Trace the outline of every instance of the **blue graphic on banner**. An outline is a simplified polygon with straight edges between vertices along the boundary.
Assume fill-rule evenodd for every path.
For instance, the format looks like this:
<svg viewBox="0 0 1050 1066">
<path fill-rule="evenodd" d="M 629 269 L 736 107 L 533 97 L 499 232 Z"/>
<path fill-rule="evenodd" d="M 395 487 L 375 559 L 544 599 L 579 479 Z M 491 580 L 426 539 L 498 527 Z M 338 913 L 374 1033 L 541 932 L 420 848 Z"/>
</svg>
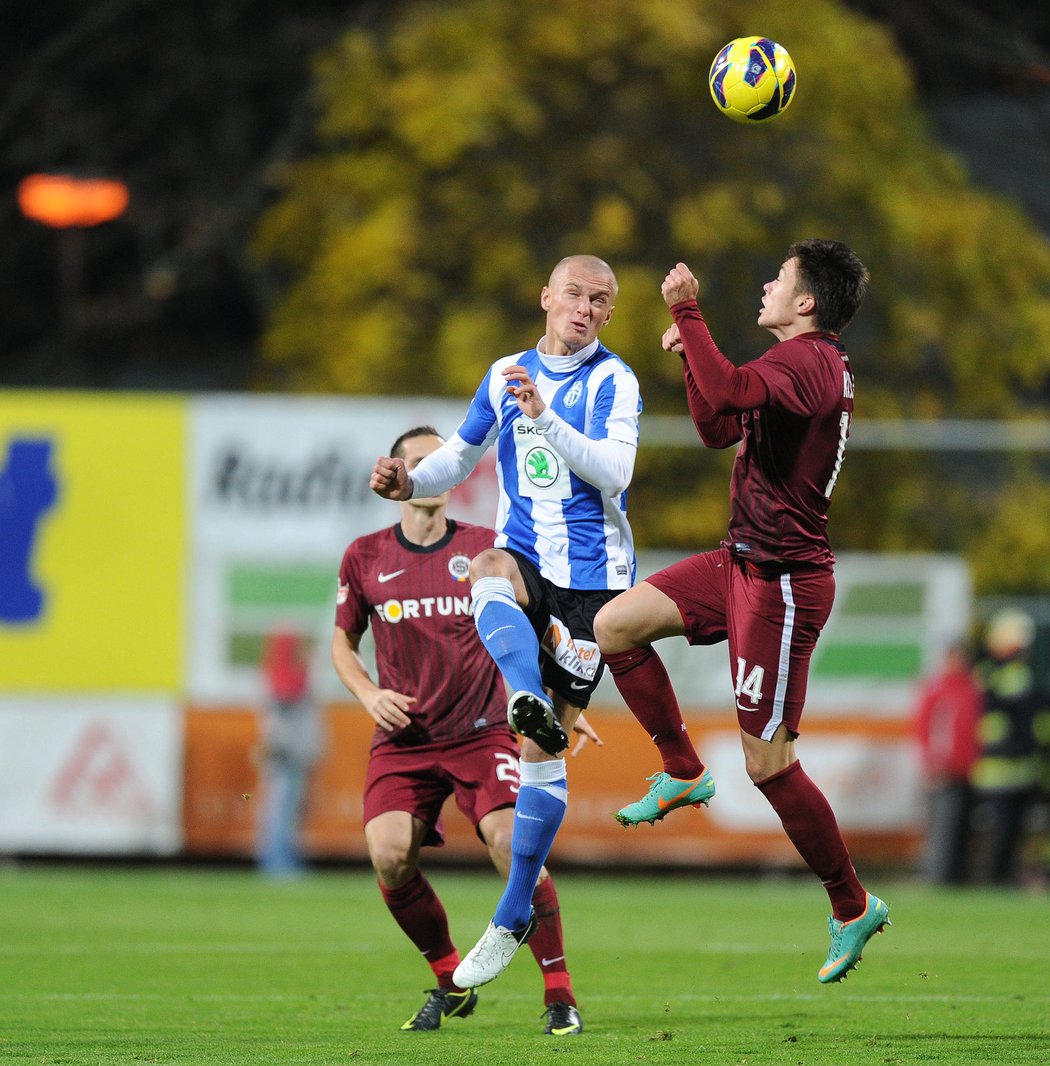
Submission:
<svg viewBox="0 0 1050 1066">
<path fill-rule="evenodd" d="M 58 487 L 50 467 L 53 442 L 43 439 L 16 439 L 9 441 L 6 460 L 0 471 L 0 623 L 25 623 L 38 619 L 44 611 L 45 594 L 33 581 L 30 569 L 41 519 L 54 505 L 58 496 Z"/>
</svg>

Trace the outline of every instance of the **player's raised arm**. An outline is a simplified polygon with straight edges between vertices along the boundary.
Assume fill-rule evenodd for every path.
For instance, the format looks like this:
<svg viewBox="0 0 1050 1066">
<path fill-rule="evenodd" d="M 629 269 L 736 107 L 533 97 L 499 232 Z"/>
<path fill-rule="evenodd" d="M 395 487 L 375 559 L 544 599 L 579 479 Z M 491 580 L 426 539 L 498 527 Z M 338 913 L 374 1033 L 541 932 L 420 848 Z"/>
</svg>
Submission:
<svg viewBox="0 0 1050 1066">
<path fill-rule="evenodd" d="M 370 488 L 380 496 L 387 499 L 398 501 L 410 499 L 413 493 L 413 487 L 404 460 L 400 458 L 378 457 L 369 482 Z"/>
<path fill-rule="evenodd" d="M 670 270 L 662 284 L 661 291 L 668 308 L 687 300 L 696 300 L 699 289 L 699 283 L 686 264 L 679 262 Z"/>
</svg>

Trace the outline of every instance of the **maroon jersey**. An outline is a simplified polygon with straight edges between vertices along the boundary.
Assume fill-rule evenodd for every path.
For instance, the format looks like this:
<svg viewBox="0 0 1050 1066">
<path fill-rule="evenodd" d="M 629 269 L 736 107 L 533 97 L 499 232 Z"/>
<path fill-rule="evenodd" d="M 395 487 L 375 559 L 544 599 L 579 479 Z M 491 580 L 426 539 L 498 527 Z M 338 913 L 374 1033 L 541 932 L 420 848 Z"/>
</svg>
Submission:
<svg viewBox="0 0 1050 1066">
<path fill-rule="evenodd" d="M 854 381 L 846 351 L 835 335 L 808 332 L 772 346 L 761 358 L 746 365 L 761 378 L 769 393 L 768 405 L 741 413 L 741 444 L 733 467 L 729 535 L 726 547 L 757 562 L 794 562 L 831 567 L 835 561 L 826 532 L 829 501 L 842 464 L 853 411 Z"/>
<path fill-rule="evenodd" d="M 480 551 L 493 546 L 494 530 L 448 519 L 448 533 L 437 543 L 423 547 L 408 542 L 398 525 L 356 539 L 346 550 L 340 568 L 335 625 L 347 632 L 361 634 L 372 624 L 379 686 L 417 698 L 410 710 L 412 725 L 393 735 L 377 727 L 371 749 L 389 742 L 403 746 L 439 743 L 476 734 L 478 730 L 498 726 L 510 733 L 506 718 L 507 691 L 497 667 L 480 642 L 473 622 L 468 575 L 469 561 Z"/>
<path fill-rule="evenodd" d="M 833 567 L 834 560 L 827 534 L 827 511 L 844 456 L 853 410 L 854 380 L 846 352 L 836 336 L 820 332 L 805 333 L 774 345 L 763 356 L 735 371 L 718 350 L 694 301 L 685 301 L 671 309 L 685 342 L 685 373 L 690 412 L 703 440 L 711 447 L 722 448 L 740 442 L 731 480 L 729 538 L 722 543 L 736 555 L 763 564 Z M 719 407 L 712 407 L 707 394 L 717 394 Z"/>
</svg>

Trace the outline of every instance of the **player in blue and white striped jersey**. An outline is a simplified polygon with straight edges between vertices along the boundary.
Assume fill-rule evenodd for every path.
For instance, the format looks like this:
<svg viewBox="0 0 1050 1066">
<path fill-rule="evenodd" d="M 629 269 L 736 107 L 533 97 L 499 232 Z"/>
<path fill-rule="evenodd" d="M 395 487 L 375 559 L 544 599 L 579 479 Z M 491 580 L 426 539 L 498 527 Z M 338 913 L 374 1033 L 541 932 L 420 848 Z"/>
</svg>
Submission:
<svg viewBox="0 0 1050 1066">
<path fill-rule="evenodd" d="M 488 372 L 451 444 L 473 465 L 495 440 L 500 493 L 496 545 L 521 552 L 537 567 L 544 578 L 562 589 L 626 589 L 634 583 L 633 540 L 626 516 L 626 489 L 637 448 L 639 399 L 635 374 L 596 339 L 574 356 L 549 356 L 537 348 L 498 360 Z M 546 407 L 533 419 L 521 412 L 503 371 L 517 367 L 524 369 Z"/>
<path fill-rule="evenodd" d="M 511 877 L 489 929 L 455 973 L 456 984 L 469 988 L 496 978 L 531 932 L 530 901 L 537 877 L 564 815 L 567 795 L 564 754 L 568 734 L 586 707 L 604 669 L 593 633 L 593 618 L 601 606 L 634 582 L 636 565 L 631 531 L 626 516 L 626 494 L 636 458 L 641 403 L 635 373 L 597 338 L 611 317 L 618 288 L 614 273 L 603 260 L 579 254 L 558 262 L 539 299 L 546 316 L 546 332 L 534 349 L 497 360 L 488 370 L 458 431 L 409 473 L 399 459 L 379 458 L 370 485 L 381 496 L 398 500 L 439 494 L 464 481 L 488 448 L 496 444 L 500 492 L 495 545 L 473 559 L 470 571 L 475 622 L 480 636 L 513 691 L 508 712 L 509 723 L 523 736 L 521 789 L 517 799 Z"/>
</svg>

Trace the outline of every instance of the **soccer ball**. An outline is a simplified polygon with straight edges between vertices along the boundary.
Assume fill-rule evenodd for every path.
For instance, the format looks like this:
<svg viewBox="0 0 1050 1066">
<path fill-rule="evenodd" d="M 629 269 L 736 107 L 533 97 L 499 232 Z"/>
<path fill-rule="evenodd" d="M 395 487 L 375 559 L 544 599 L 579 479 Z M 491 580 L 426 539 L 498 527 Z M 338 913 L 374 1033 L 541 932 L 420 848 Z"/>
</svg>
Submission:
<svg viewBox="0 0 1050 1066">
<path fill-rule="evenodd" d="M 744 123 L 766 121 L 784 112 L 793 98 L 796 82 L 795 68 L 788 52 L 779 44 L 766 37 L 740 37 L 731 41 L 720 50 L 710 67 L 709 84 L 712 97 L 721 112 L 736 121 Z"/>
</svg>

